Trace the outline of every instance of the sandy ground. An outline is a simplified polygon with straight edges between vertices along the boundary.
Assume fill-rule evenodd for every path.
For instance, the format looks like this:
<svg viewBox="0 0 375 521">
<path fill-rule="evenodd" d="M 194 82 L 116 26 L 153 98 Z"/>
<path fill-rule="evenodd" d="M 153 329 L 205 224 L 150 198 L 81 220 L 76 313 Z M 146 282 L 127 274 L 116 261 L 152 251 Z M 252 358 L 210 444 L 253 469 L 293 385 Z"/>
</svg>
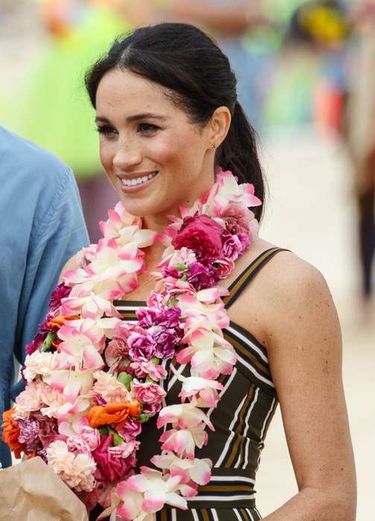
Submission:
<svg viewBox="0 0 375 521">
<path fill-rule="evenodd" d="M 357 468 L 358 488 L 358 510 L 357 521 L 373 521 L 373 487 L 370 472 L 375 463 L 374 441 L 375 437 L 375 380 L 373 375 L 375 368 L 375 305 L 370 311 L 365 322 L 358 297 L 357 264 L 355 248 L 355 206 L 353 202 L 349 164 L 344 150 L 336 141 L 318 134 L 310 128 L 279 132 L 265 143 L 263 155 L 271 196 L 262 234 L 272 242 L 289 248 L 318 267 L 327 279 L 337 306 L 343 329 L 344 351 L 344 381 Z M 278 411 L 271 425 L 257 479 L 258 507 L 263 515 L 270 513 L 297 492 L 283 432 L 281 417 Z"/>
</svg>

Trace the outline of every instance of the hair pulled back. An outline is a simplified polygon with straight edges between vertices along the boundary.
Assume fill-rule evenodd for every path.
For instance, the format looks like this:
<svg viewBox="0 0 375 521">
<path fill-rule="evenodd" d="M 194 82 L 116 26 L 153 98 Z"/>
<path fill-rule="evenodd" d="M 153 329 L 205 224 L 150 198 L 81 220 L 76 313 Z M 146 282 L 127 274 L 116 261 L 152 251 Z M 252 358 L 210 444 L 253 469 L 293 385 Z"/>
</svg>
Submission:
<svg viewBox="0 0 375 521">
<path fill-rule="evenodd" d="M 231 170 L 240 182 L 249 182 L 254 185 L 256 195 L 263 200 L 264 196 L 264 183 L 256 147 L 255 133 L 237 99 L 236 88 L 236 78 L 230 67 L 228 59 L 211 38 L 195 26 L 181 23 L 163 23 L 139 28 L 123 39 L 115 41 L 107 55 L 96 62 L 86 75 L 86 86 L 92 105 L 96 107 L 96 95 L 99 83 L 106 73 L 116 68 L 132 71 L 168 89 L 172 94 L 172 99 L 184 109 L 194 123 L 205 125 L 219 106 L 227 106 L 232 115 L 232 121 L 227 137 L 216 152 L 215 163 L 225 170 Z M 254 209 L 257 217 L 261 217 L 263 207 L 259 207 Z"/>
</svg>

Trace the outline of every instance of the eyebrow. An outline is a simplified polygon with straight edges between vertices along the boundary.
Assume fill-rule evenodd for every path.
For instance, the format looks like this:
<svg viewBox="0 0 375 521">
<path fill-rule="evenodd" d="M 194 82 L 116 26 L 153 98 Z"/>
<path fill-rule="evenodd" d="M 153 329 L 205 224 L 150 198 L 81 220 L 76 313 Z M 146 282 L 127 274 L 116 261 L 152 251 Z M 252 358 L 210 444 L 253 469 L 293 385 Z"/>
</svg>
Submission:
<svg viewBox="0 0 375 521">
<path fill-rule="evenodd" d="M 159 115 L 151 113 L 140 113 L 142 114 L 137 114 L 126 118 L 126 121 L 130 123 L 145 119 L 156 119 L 162 121 L 169 119 L 165 116 Z M 96 122 L 110 122 L 107 118 L 99 116 L 98 115 L 95 119 Z"/>
</svg>

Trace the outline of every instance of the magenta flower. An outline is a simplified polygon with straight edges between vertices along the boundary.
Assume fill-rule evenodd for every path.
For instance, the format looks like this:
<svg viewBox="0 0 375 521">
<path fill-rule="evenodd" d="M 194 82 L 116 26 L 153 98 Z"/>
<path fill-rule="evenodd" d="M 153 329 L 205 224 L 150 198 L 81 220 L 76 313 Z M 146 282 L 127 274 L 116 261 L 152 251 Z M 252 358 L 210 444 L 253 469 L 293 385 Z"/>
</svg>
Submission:
<svg viewBox="0 0 375 521">
<path fill-rule="evenodd" d="M 179 328 L 180 326 L 181 310 L 177 307 L 170 307 L 172 308 L 167 308 L 161 313 L 157 317 L 156 323 L 164 326 L 168 328 Z"/>
<path fill-rule="evenodd" d="M 156 321 L 157 317 L 160 312 L 157 308 L 154 308 L 148 307 L 146 308 L 141 308 L 137 310 L 136 314 L 139 322 L 139 326 L 146 328 L 151 327 Z"/>
<path fill-rule="evenodd" d="M 43 343 L 47 335 L 47 333 L 37 333 L 31 343 L 26 345 L 25 350 L 25 351 L 27 355 L 31 355 L 33 353 L 38 350 Z"/>
<path fill-rule="evenodd" d="M 132 456 L 126 458 L 118 457 L 118 455 L 114 454 L 109 450 L 112 446 L 112 435 L 102 436 L 100 445 L 91 453 L 97 465 L 95 473 L 95 478 L 101 481 L 114 481 L 125 478 L 131 469 L 134 462 Z"/>
<path fill-rule="evenodd" d="M 187 277 L 190 284 L 198 291 L 204 289 L 209 288 L 215 285 L 219 279 L 218 275 L 212 266 L 206 266 L 199 262 L 195 262 L 195 263 L 191 265 L 189 273 Z"/>
<path fill-rule="evenodd" d="M 32 418 L 28 419 L 18 419 L 18 424 L 20 429 L 20 433 L 18 437 L 19 442 L 26 445 L 26 452 L 31 453 L 37 450 L 42 448 L 39 436 L 39 432 L 40 430 L 38 421 Z"/>
<path fill-rule="evenodd" d="M 235 261 L 243 251 L 242 243 L 237 235 L 232 235 L 226 231 L 222 236 L 223 242 L 223 254 L 225 258 Z"/>
<path fill-rule="evenodd" d="M 182 272 L 173 267 L 169 267 L 167 266 L 162 269 L 163 278 L 171 277 L 177 279 L 179 279 L 183 274 Z"/>
<path fill-rule="evenodd" d="M 174 357 L 176 345 L 178 344 L 182 335 L 180 336 L 176 334 L 176 330 L 172 328 L 168 328 L 158 325 L 148 329 L 148 334 L 152 337 L 155 344 L 154 356 L 164 360 L 170 359 Z"/>
<path fill-rule="evenodd" d="M 240 233 L 238 236 L 242 246 L 242 252 L 246 251 L 248 248 L 250 243 L 249 234 L 244 233 Z"/>
<path fill-rule="evenodd" d="M 159 325 L 163 325 L 169 328 L 173 328 L 181 326 L 180 325 L 181 310 L 177 307 L 166 308 L 162 311 L 156 308 L 146 307 L 148 308 L 142 308 L 137 311 L 137 317 L 139 321 L 139 324 L 141 327 L 148 328 L 157 324 Z"/>
<path fill-rule="evenodd" d="M 222 257 L 222 243 L 221 236 L 224 230 L 222 226 L 206 215 L 196 215 L 198 216 L 185 218 L 180 230 L 172 242 L 173 246 L 177 249 L 181 249 L 182 247 L 186 247 L 195 252 L 197 259 L 205 263 L 209 260 L 213 260 Z"/>
<path fill-rule="evenodd" d="M 135 361 L 146 361 L 151 359 L 154 353 L 155 346 L 153 338 L 145 332 L 144 333 L 138 332 L 132 332 L 129 336 L 127 340 L 128 345 L 129 349 L 129 354 L 131 358 Z"/>
<path fill-rule="evenodd" d="M 56 310 L 60 307 L 62 299 L 68 297 L 71 291 L 71 288 L 63 283 L 60 283 L 51 294 L 50 300 L 49 307 L 52 312 Z"/>
</svg>

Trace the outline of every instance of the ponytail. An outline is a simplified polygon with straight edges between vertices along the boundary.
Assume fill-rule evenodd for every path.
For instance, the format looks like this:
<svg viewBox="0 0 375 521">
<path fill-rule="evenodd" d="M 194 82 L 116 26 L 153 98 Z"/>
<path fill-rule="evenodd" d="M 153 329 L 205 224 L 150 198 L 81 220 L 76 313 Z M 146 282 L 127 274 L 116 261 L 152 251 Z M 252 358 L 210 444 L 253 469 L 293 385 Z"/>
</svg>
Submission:
<svg viewBox="0 0 375 521">
<path fill-rule="evenodd" d="M 242 183 L 250 183 L 254 185 L 256 195 L 263 201 L 264 197 L 264 183 L 261 166 L 259 160 L 257 151 L 255 130 L 248 121 L 240 103 L 236 99 L 230 128 L 226 138 L 219 148 L 216 154 L 216 164 L 226 170 L 230 170 L 238 179 Z M 262 206 L 254 208 L 253 210 L 257 219 L 261 218 L 263 211 L 263 203 Z"/>
<path fill-rule="evenodd" d="M 138 28 L 124 39 L 115 41 L 109 52 L 93 66 L 86 76 L 86 86 L 92 103 L 95 107 L 96 92 L 102 77 L 109 71 L 114 69 L 129 70 L 154 82 L 168 89 L 173 93 L 172 99 L 189 115 L 192 122 L 205 125 L 218 107 L 227 106 L 232 114 L 232 123 L 227 137 L 216 152 L 216 165 L 220 165 L 223 169 L 232 171 L 239 181 L 254 184 L 255 194 L 263 201 L 264 187 L 261 169 L 256 148 L 255 131 L 249 123 L 237 98 L 235 76 L 232 71 L 228 59 L 214 41 L 198 28 L 188 24 L 178 23 L 163 23 L 147 27 Z M 257 218 L 261 217 L 264 205 L 256 208 L 254 212 Z"/>
</svg>

